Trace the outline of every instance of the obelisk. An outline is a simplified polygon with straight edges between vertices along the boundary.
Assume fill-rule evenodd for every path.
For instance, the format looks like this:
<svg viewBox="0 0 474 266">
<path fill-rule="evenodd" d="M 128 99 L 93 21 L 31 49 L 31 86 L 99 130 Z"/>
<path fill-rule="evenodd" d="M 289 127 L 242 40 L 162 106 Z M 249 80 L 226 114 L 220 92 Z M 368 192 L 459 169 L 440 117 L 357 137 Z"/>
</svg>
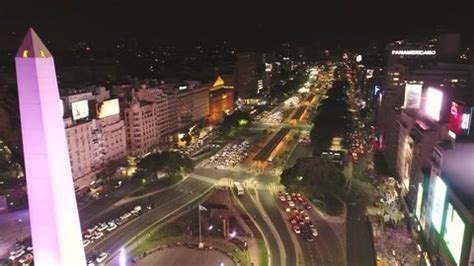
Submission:
<svg viewBox="0 0 474 266">
<path fill-rule="evenodd" d="M 19 49 L 15 59 L 24 156 L 26 175 L 31 231 L 35 265 L 45 266 L 62 265 L 86 265 L 77 205 L 72 176 L 64 124 L 60 108 L 60 101 L 54 60 L 50 52 L 31 27 L 27 33 Z"/>
</svg>

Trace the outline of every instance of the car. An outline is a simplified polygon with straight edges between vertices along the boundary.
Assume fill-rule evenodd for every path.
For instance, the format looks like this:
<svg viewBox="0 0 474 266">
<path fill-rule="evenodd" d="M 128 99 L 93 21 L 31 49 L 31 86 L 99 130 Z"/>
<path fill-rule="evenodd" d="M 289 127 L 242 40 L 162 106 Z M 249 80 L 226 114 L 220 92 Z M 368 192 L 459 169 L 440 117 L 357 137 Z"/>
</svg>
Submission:
<svg viewBox="0 0 474 266">
<path fill-rule="evenodd" d="M 315 228 L 311 228 L 311 232 L 312 236 L 316 237 L 317 235 L 318 237 L 318 233 L 316 229 Z"/>
<path fill-rule="evenodd" d="M 286 207 L 285 210 L 286 213 L 290 213 L 291 212 L 291 208 L 290 207 Z"/>
<path fill-rule="evenodd" d="M 283 196 L 283 192 L 282 191 L 278 191 L 278 195 L 281 196 Z"/>
<path fill-rule="evenodd" d="M 117 227 L 117 226 L 114 222 L 113 224 L 109 224 L 106 230 L 109 232 L 110 232 L 116 229 Z"/>
<path fill-rule="evenodd" d="M 285 202 L 286 200 L 287 199 L 283 196 L 280 196 L 279 198 L 281 202 Z"/>
<path fill-rule="evenodd" d="M 21 265 L 26 265 L 31 263 L 33 260 L 33 255 L 30 253 L 26 253 L 28 254 L 22 255 L 24 256 L 19 259 L 19 263 L 23 264 Z"/>
<path fill-rule="evenodd" d="M 98 227 L 96 224 L 94 227 L 87 229 L 87 231 L 90 235 L 91 234 L 98 229 Z"/>
<path fill-rule="evenodd" d="M 304 205 L 305 209 L 307 209 L 308 210 L 312 208 L 310 204 L 306 204 Z"/>
<path fill-rule="evenodd" d="M 308 221 L 309 219 L 310 221 L 310 216 L 306 213 L 304 215 L 304 219 Z"/>
<path fill-rule="evenodd" d="M 10 252 L 10 255 L 16 254 L 17 253 L 21 251 L 21 250 L 25 250 L 26 247 L 25 246 L 20 244 L 21 245 L 15 245 L 14 249 Z"/>
<path fill-rule="evenodd" d="M 301 231 L 299 226 L 293 226 L 293 229 L 296 234 L 301 234 Z"/>
<path fill-rule="evenodd" d="M 291 218 L 290 223 L 294 225 L 297 224 L 297 220 L 296 219 L 292 219 Z"/>
<path fill-rule="evenodd" d="M 16 251 L 10 253 L 10 255 L 9 259 L 13 261 L 19 258 L 25 254 L 27 252 L 23 249 Z"/>
<path fill-rule="evenodd" d="M 88 246 L 91 242 L 91 240 L 87 239 L 86 238 L 83 242 L 83 247 L 84 247 Z"/>
<path fill-rule="evenodd" d="M 291 207 L 295 207 L 295 203 L 294 202 L 290 200 L 289 202 L 288 200 L 288 205 Z"/>
<path fill-rule="evenodd" d="M 106 228 L 107 230 L 107 224 L 105 223 L 99 223 L 97 230 L 99 232 L 101 232 L 105 230 Z"/>
<path fill-rule="evenodd" d="M 303 219 L 299 219 L 299 224 L 303 226 L 304 224 L 305 226 L 305 221 Z"/>
<path fill-rule="evenodd" d="M 98 263 L 102 263 L 108 256 L 109 255 L 105 252 L 103 252 L 99 254 L 96 258 L 96 262 Z"/>
<path fill-rule="evenodd" d="M 290 195 L 286 195 L 286 199 L 287 201 L 291 201 L 292 199 Z"/>
<path fill-rule="evenodd" d="M 308 235 L 306 238 L 306 241 L 309 242 L 313 242 L 314 240 L 313 236 L 312 235 Z"/>
<path fill-rule="evenodd" d="M 91 239 L 96 240 L 97 240 L 104 236 L 104 233 L 102 232 L 96 232 L 91 238 Z"/>
<path fill-rule="evenodd" d="M 299 212 L 299 210 L 295 207 L 293 207 L 292 210 L 293 213 L 298 214 Z"/>
<path fill-rule="evenodd" d="M 307 224 L 310 228 L 314 228 L 314 224 L 312 222 L 308 222 Z"/>
</svg>

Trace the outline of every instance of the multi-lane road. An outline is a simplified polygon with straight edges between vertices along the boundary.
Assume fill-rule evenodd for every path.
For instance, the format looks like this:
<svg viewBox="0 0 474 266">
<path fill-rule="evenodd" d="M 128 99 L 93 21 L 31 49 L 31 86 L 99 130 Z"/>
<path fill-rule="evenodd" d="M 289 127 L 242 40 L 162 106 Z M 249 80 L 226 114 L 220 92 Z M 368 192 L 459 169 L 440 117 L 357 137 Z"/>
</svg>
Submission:
<svg viewBox="0 0 474 266">
<path fill-rule="evenodd" d="M 98 241 L 93 243 L 86 248 L 87 254 L 104 251 L 110 253 L 117 251 L 126 243 L 131 240 L 139 233 L 155 223 L 161 221 L 205 195 L 205 193 L 211 189 L 213 184 L 192 178 L 188 179 L 155 195 L 134 201 L 129 202 L 123 205 L 119 208 L 115 208 L 102 214 L 96 221 L 106 221 L 118 217 L 126 211 L 132 210 L 135 205 L 145 205 L 151 201 L 157 206 L 153 209 L 144 213 L 144 214 L 119 227 Z"/>
</svg>

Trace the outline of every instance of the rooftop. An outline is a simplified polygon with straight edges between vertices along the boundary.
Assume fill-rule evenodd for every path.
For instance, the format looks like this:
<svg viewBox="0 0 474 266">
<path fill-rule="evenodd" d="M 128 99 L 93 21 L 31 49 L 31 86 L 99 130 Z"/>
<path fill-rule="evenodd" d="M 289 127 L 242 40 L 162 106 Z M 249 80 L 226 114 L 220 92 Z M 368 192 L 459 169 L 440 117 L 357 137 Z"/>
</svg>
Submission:
<svg viewBox="0 0 474 266">
<path fill-rule="evenodd" d="M 273 137 L 260 151 L 254 158 L 253 160 L 260 161 L 266 161 L 270 156 L 273 151 L 277 146 L 290 131 L 290 128 L 281 128 Z"/>
</svg>

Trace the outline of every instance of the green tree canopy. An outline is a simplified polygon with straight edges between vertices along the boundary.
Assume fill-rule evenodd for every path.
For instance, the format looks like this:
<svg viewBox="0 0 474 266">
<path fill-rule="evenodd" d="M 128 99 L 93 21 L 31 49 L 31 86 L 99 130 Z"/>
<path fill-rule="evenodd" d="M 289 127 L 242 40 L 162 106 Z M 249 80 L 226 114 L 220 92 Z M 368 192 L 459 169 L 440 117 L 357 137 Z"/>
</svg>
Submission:
<svg viewBox="0 0 474 266">
<path fill-rule="evenodd" d="M 152 176 L 156 177 L 160 172 L 164 173 L 170 177 L 180 176 L 184 173 L 187 173 L 193 170 L 194 168 L 192 160 L 187 156 L 179 152 L 164 151 L 164 152 L 152 154 L 142 159 L 137 165 L 138 169 L 147 176 Z"/>
</svg>

